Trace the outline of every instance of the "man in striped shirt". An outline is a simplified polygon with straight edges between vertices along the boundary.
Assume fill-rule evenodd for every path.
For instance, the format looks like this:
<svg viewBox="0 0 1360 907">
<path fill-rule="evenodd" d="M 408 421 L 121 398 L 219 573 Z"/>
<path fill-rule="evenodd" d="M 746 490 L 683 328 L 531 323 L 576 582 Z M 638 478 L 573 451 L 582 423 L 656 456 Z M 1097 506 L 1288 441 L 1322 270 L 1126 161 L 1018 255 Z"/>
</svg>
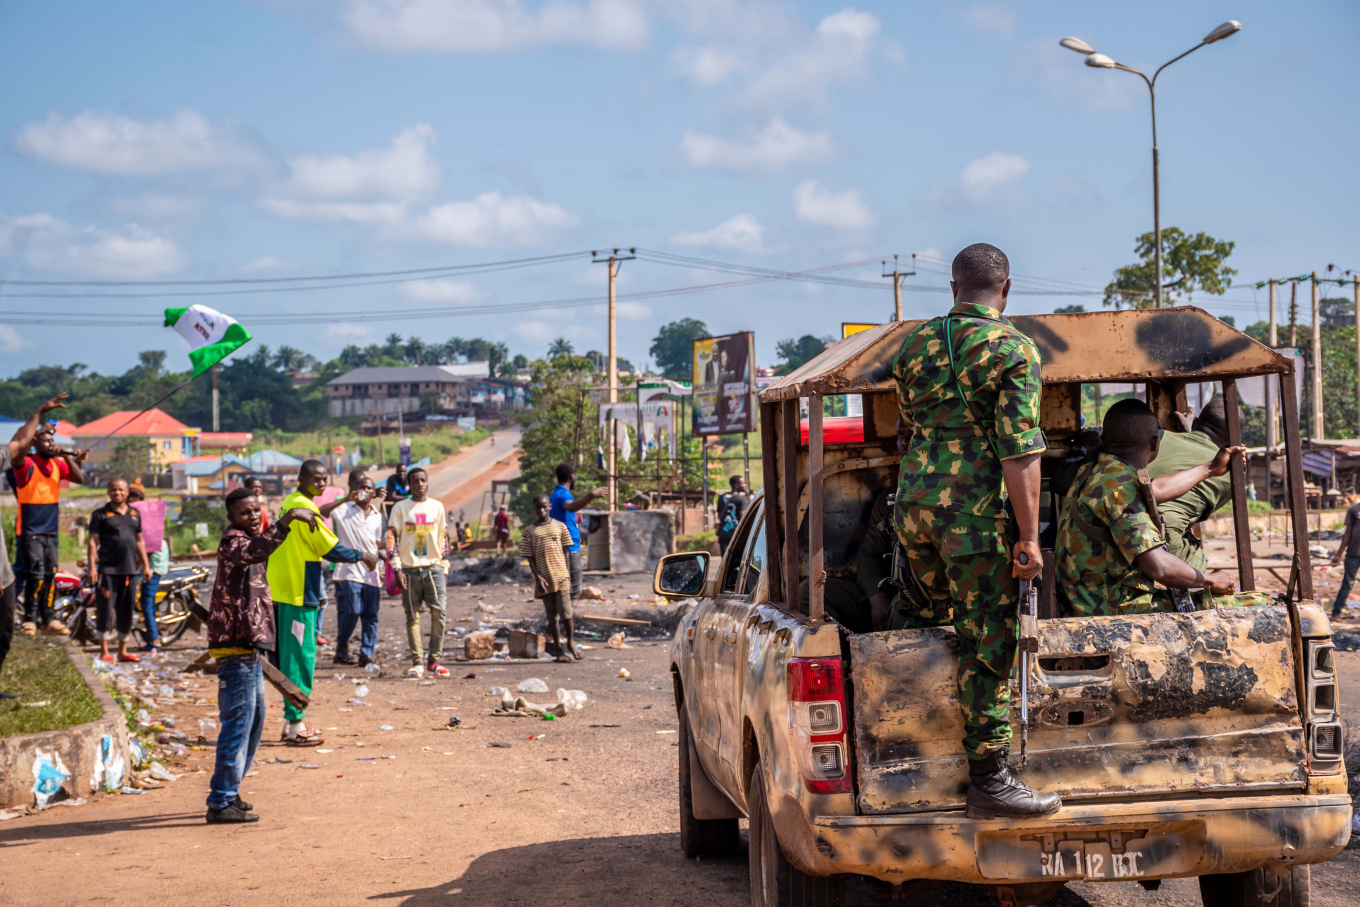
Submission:
<svg viewBox="0 0 1360 907">
<path fill-rule="evenodd" d="M 571 578 L 568 566 L 568 552 L 574 542 L 566 524 L 550 517 L 550 501 L 547 495 L 540 494 L 533 498 L 533 507 L 539 519 L 524 531 L 519 548 L 520 555 L 527 559 L 535 580 L 535 597 L 543 599 L 547 617 L 547 625 L 555 653 L 555 661 L 569 663 L 582 657 L 575 645 L 572 619 Z M 566 649 L 562 647 L 558 629 L 559 617 L 565 631 Z"/>
</svg>

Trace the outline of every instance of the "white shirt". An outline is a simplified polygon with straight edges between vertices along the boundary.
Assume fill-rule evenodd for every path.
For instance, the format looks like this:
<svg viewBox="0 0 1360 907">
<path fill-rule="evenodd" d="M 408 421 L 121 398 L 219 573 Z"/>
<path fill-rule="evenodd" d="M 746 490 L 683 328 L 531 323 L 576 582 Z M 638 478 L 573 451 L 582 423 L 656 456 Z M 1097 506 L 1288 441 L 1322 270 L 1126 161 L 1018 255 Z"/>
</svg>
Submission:
<svg viewBox="0 0 1360 907">
<path fill-rule="evenodd" d="M 349 502 L 340 506 L 332 515 L 339 544 L 356 550 L 363 554 L 378 554 L 383 534 L 383 520 L 380 508 L 374 506 L 366 516 L 360 503 Z M 381 586 L 377 570 L 369 570 L 362 562 L 337 564 L 334 573 L 334 580 L 357 582 L 373 586 Z"/>
</svg>

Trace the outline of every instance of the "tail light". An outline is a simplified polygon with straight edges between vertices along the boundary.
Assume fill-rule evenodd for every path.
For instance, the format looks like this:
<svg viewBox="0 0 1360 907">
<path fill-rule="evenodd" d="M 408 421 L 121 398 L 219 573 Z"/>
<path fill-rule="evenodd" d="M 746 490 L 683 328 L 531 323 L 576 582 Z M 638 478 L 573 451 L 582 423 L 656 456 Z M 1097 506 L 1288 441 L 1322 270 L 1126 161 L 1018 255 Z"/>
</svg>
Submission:
<svg viewBox="0 0 1360 907">
<path fill-rule="evenodd" d="M 790 658 L 787 667 L 787 691 L 790 728 L 793 732 L 800 770 L 808 790 L 818 794 L 853 793 L 853 785 L 848 758 L 842 666 L 840 658 Z"/>
<path fill-rule="evenodd" d="M 1343 732 L 1338 707 L 1335 669 L 1334 646 L 1330 639 L 1306 639 L 1305 698 L 1304 704 L 1308 726 L 1310 770 L 1316 773 L 1332 773 L 1339 770 L 1343 754 L 1342 750 Z"/>
</svg>

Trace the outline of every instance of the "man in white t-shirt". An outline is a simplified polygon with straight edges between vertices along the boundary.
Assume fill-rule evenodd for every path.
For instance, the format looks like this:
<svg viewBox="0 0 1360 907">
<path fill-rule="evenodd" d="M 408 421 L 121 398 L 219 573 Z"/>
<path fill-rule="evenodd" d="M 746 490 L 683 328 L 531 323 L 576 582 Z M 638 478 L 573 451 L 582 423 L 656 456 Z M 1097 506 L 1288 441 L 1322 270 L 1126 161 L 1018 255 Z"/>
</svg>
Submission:
<svg viewBox="0 0 1360 907">
<path fill-rule="evenodd" d="M 338 629 L 334 664 L 365 666 L 374 660 L 381 594 L 381 582 L 376 569 L 370 569 L 361 561 L 336 565 L 333 577 L 336 597 Z M 376 557 L 383 540 L 383 516 L 381 507 L 384 491 L 375 491 L 374 479 L 356 470 L 349 472 L 349 495 L 341 501 L 331 514 L 339 544 Z M 359 655 L 357 659 L 349 653 L 349 643 L 357 624 L 361 626 Z"/>
<path fill-rule="evenodd" d="M 389 517 L 386 538 L 387 556 L 399 556 L 401 569 L 396 577 L 402 589 L 412 666 L 407 673 L 407 677 L 422 677 L 425 673 L 446 678 L 450 672 L 439 664 L 445 629 L 446 580 L 443 561 L 447 550 L 446 514 L 442 503 L 427 496 L 429 481 L 424 469 L 414 468 L 406 474 L 411 497 L 394 505 Z M 427 655 L 422 651 L 419 618 L 421 607 L 429 604 L 431 615 L 428 655 L 422 668 L 422 658 Z"/>
</svg>

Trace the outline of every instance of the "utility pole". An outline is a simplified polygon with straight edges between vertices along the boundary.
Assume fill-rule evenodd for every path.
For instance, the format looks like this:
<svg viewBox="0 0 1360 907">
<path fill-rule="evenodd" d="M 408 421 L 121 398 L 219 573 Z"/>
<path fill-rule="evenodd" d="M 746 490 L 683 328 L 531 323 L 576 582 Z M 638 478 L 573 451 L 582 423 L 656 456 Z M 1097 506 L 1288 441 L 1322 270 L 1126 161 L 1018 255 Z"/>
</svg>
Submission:
<svg viewBox="0 0 1360 907">
<path fill-rule="evenodd" d="M 592 251 L 593 263 L 608 263 L 608 341 L 606 366 L 607 370 L 608 402 L 612 404 L 618 402 L 617 368 L 616 301 L 616 280 L 622 261 L 634 259 L 636 249 L 630 248 L 627 255 L 620 255 L 622 250 L 616 248 L 602 258 L 603 252 Z M 611 410 L 611 417 L 606 423 L 608 437 L 607 448 L 607 504 L 610 511 L 617 510 L 617 484 L 616 473 L 617 451 L 615 433 L 616 429 Z"/>
<path fill-rule="evenodd" d="M 903 277 L 915 276 L 915 262 L 916 254 L 912 253 L 912 268 L 910 272 L 901 272 L 899 264 L 899 256 L 895 254 L 893 258 L 894 263 L 891 271 L 887 270 L 886 259 L 883 263 L 883 272 L 882 277 L 886 278 L 891 277 L 893 281 L 894 297 L 894 321 L 903 321 L 901 294 L 901 281 Z"/>
<path fill-rule="evenodd" d="M 220 365 L 214 365 L 211 369 L 211 376 L 212 384 L 211 388 L 212 420 L 212 428 L 213 432 L 220 432 L 219 387 L 219 375 Z"/>
<path fill-rule="evenodd" d="M 1268 468 L 1277 441 L 1276 430 L 1276 402 L 1273 398 L 1270 377 L 1264 379 L 1266 412 L 1266 456 Z M 1277 290 L 1277 281 L 1273 277 L 1268 281 L 1269 291 L 1269 316 L 1268 343 L 1273 351 L 1278 345 Z M 1269 501 L 1269 468 L 1266 492 Z"/>
<path fill-rule="evenodd" d="M 1353 288 L 1355 312 L 1356 345 L 1357 363 L 1357 425 L 1360 425 L 1360 273 L 1353 273 Z"/>
<path fill-rule="evenodd" d="M 1290 326 L 1289 343 L 1291 348 L 1297 348 L 1297 317 L 1298 313 L 1297 302 L 1297 291 L 1298 279 L 1294 278 L 1291 283 L 1290 320 Z"/>
<path fill-rule="evenodd" d="M 1312 336 L 1311 340 L 1312 366 L 1313 426 L 1312 439 L 1321 439 L 1325 437 L 1324 429 L 1322 393 L 1323 381 L 1321 346 L 1321 328 L 1319 286 L 1316 271 L 1310 273 L 1312 312 Z"/>
</svg>

